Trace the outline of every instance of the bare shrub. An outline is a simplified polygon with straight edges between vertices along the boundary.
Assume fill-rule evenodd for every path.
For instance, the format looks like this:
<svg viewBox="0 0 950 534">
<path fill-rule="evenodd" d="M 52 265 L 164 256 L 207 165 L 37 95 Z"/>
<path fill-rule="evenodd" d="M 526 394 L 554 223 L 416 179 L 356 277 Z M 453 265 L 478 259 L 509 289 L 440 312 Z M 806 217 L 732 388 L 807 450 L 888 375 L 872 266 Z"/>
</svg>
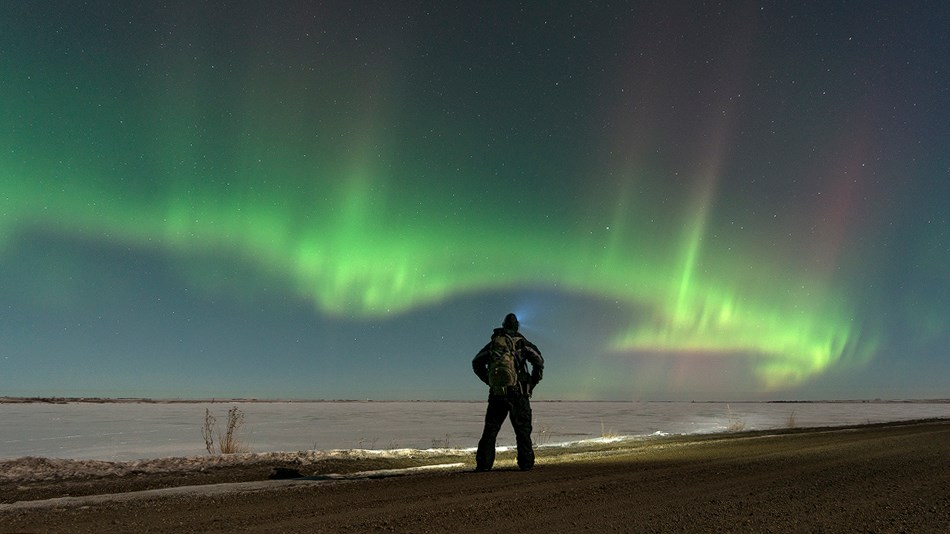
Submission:
<svg viewBox="0 0 950 534">
<path fill-rule="evenodd" d="M 207 409 L 201 431 L 208 453 L 212 455 L 219 454 L 231 454 L 245 452 L 249 450 L 247 446 L 243 444 L 237 436 L 238 432 L 244 424 L 245 414 L 236 406 L 235 406 L 228 410 L 226 428 L 223 436 L 217 426 L 216 417 Z M 215 447 L 214 436 L 217 436 L 217 451 Z"/>
<path fill-rule="evenodd" d="M 209 454 L 213 455 L 215 454 L 214 445 L 214 433 L 216 425 L 216 418 L 207 407 L 204 422 L 201 430 L 205 445 Z"/>
<path fill-rule="evenodd" d="M 788 416 L 786 422 L 786 427 L 789 428 L 796 428 L 797 424 L 796 416 L 794 411 L 792 411 Z"/>
</svg>

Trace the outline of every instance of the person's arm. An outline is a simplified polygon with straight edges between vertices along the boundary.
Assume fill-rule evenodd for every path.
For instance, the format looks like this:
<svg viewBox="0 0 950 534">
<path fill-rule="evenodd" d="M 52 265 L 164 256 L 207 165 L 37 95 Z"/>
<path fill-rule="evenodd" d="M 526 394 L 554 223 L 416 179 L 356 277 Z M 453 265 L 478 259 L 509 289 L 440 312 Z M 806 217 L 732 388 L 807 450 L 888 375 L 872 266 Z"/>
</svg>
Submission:
<svg viewBox="0 0 950 534">
<path fill-rule="evenodd" d="M 474 372 L 479 378 L 483 382 L 487 385 L 489 384 L 488 371 L 488 365 L 490 357 L 490 344 L 487 344 L 483 349 L 478 352 L 472 362 L 472 367 Z"/>
<path fill-rule="evenodd" d="M 526 339 L 524 339 L 524 347 L 522 351 L 522 355 L 527 361 L 531 363 L 532 368 L 531 375 L 531 386 L 535 385 L 540 382 L 543 376 L 544 361 L 540 351 L 535 345 Z"/>
</svg>

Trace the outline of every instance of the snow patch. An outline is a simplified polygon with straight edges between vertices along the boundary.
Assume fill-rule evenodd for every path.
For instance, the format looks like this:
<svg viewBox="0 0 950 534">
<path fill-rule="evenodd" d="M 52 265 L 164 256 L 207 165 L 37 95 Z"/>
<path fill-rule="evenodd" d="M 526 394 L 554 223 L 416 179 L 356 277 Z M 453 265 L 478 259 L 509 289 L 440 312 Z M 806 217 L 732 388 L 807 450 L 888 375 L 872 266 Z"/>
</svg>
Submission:
<svg viewBox="0 0 950 534">
<path fill-rule="evenodd" d="M 213 468 L 278 464 L 291 464 L 303 467 L 329 459 L 406 458 L 428 458 L 452 456 L 470 456 L 475 449 L 457 449 L 435 448 L 431 449 L 404 449 L 382 450 L 360 449 L 341 449 L 326 451 L 314 451 L 247 453 L 231 454 L 215 456 L 173 457 L 127 461 L 85 460 L 27 457 L 10 460 L 0 460 L 0 482 L 16 481 L 20 482 L 43 481 L 66 479 L 82 479 L 141 474 L 156 474 L 182 472 L 199 472 Z"/>
</svg>

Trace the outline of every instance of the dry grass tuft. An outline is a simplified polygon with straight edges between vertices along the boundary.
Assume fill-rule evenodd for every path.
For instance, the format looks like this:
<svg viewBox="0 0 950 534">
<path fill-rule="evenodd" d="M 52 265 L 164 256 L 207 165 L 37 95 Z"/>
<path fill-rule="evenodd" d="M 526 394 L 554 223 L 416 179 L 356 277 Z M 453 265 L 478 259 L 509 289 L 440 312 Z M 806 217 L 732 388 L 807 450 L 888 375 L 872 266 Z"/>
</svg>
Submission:
<svg viewBox="0 0 950 534">
<path fill-rule="evenodd" d="M 539 446 L 544 445 L 548 440 L 550 436 L 551 431 L 549 426 L 544 424 L 539 424 L 536 433 L 535 444 Z"/>
<path fill-rule="evenodd" d="M 620 437 L 620 434 L 616 433 L 613 428 L 606 428 L 603 421 L 601 421 L 601 437 L 605 439 L 611 439 Z"/>
<path fill-rule="evenodd" d="M 740 417 L 730 409 L 732 408 L 727 404 L 729 423 L 727 426 L 727 430 L 730 432 L 741 432 L 746 429 L 746 424 L 745 420 Z"/>
</svg>

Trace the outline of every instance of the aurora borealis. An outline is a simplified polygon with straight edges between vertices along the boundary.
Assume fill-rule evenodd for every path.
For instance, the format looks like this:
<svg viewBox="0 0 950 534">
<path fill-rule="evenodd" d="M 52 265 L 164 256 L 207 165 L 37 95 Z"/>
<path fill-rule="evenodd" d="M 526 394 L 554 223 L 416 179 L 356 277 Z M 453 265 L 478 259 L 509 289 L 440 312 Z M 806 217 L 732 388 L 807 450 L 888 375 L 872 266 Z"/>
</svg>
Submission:
<svg viewBox="0 0 950 534">
<path fill-rule="evenodd" d="M 481 398 L 468 362 L 508 311 L 515 311 L 548 362 L 542 399 L 894 398 L 947 396 L 950 157 L 950 78 L 946 64 L 950 8 L 939 4 L 749 2 L 719 7 L 636 3 L 550 7 L 510 3 L 185 2 L 19 2 L 0 6 L 0 325 L 0 395 L 317 398 Z"/>
</svg>

